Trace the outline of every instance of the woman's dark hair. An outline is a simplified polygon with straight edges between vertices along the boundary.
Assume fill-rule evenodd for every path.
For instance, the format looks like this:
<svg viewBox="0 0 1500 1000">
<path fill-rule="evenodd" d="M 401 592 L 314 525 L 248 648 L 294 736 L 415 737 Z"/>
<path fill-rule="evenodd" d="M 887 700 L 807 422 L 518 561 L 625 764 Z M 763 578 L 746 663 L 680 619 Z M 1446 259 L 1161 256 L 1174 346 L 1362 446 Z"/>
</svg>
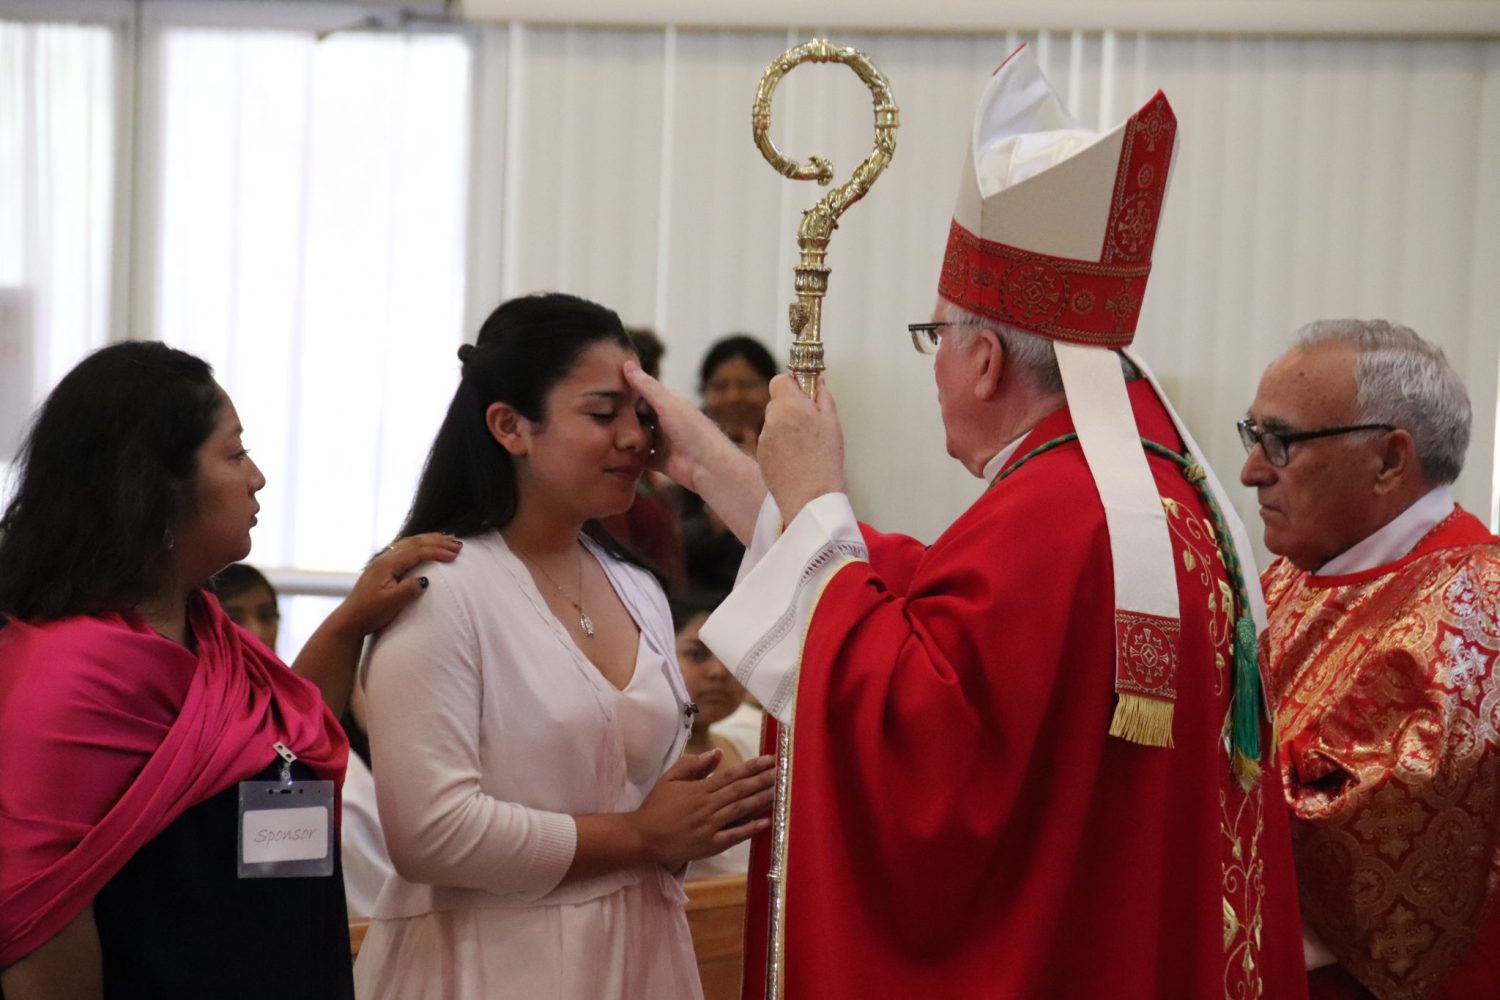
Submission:
<svg viewBox="0 0 1500 1000">
<path fill-rule="evenodd" d="M 511 455 L 493 438 L 486 425 L 485 411 L 495 402 L 506 402 L 531 421 L 543 420 L 547 393 L 570 373 L 584 351 L 598 342 L 612 343 L 633 351 L 633 345 L 617 314 L 604 306 L 564 293 L 543 293 L 512 299 L 499 306 L 483 323 L 475 344 L 461 346 L 462 378 L 431 448 L 401 535 L 441 530 L 462 537 L 503 528 L 516 516 L 518 499 L 515 467 Z M 585 533 L 618 558 L 646 566 L 594 520 L 584 526 Z"/>
<path fill-rule="evenodd" d="M 167 584 L 171 570 L 171 529 L 193 510 L 199 448 L 213 432 L 222 396 L 207 362 L 158 342 L 128 342 L 105 347 L 86 358 L 60 381 L 36 414 L 20 456 L 17 491 L 0 521 L 0 607 L 20 619 L 53 620 L 73 615 L 128 610 Z"/>
<path fill-rule="evenodd" d="M 666 351 L 666 346 L 652 329 L 641 327 L 632 327 L 627 330 L 640 361 L 640 366 L 646 373 L 654 378 L 660 378 L 660 362 Z"/>
<path fill-rule="evenodd" d="M 724 592 L 715 590 L 691 590 L 682 594 L 669 597 L 669 605 L 674 633 L 681 632 L 686 625 L 698 616 L 712 614 L 727 596 Z"/>
<path fill-rule="evenodd" d="M 700 367 L 700 395 L 704 392 L 716 369 L 725 362 L 737 357 L 742 358 L 768 382 L 782 370 L 769 351 L 761 342 L 746 334 L 734 334 L 718 340 L 707 350 Z"/>
<path fill-rule="evenodd" d="M 274 601 L 278 596 L 277 592 L 265 575 L 253 566 L 245 563 L 234 563 L 219 571 L 209 582 L 209 589 L 220 599 L 231 599 L 245 592 L 258 588 L 266 590 Z"/>
</svg>

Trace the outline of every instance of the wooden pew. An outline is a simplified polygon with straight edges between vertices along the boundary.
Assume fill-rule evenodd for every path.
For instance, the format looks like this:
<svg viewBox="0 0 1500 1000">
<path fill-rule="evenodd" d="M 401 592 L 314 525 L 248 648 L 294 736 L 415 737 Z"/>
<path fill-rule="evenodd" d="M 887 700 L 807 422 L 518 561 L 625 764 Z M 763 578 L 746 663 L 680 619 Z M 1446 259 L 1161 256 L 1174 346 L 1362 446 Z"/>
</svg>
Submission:
<svg viewBox="0 0 1500 1000">
<path fill-rule="evenodd" d="M 746 877 L 741 874 L 686 881 L 684 885 L 688 898 L 686 913 L 693 940 L 706 1000 L 739 1000 L 743 960 L 743 935 Z"/>
</svg>

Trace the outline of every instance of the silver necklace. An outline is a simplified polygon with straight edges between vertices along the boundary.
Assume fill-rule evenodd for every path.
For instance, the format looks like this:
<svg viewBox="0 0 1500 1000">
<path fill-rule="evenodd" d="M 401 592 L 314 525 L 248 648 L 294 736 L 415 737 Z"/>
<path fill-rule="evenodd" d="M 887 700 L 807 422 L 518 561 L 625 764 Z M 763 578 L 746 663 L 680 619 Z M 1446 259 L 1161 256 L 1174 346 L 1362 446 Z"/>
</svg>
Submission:
<svg viewBox="0 0 1500 1000">
<path fill-rule="evenodd" d="M 595 629 L 591 619 L 580 602 L 583 595 L 582 583 L 583 567 L 581 545 L 578 554 L 578 592 L 580 600 L 575 601 L 540 564 L 533 564 L 525 556 L 521 557 L 529 565 L 534 565 L 554 588 L 577 612 L 577 621 L 580 629 L 587 638 L 592 639 L 596 637 Z"/>
</svg>

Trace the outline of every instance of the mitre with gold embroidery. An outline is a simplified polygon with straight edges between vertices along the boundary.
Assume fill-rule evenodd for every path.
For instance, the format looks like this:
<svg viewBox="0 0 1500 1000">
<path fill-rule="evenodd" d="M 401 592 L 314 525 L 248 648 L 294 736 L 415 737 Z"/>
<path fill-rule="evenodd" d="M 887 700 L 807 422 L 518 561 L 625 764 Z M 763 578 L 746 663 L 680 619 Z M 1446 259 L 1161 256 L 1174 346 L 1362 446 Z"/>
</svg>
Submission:
<svg viewBox="0 0 1500 1000">
<path fill-rule="evenodd" d="M 1165 95 L 1158 92 L 1122 124 L 1104 133 L 1083 128 L 1067 110 L 1025 45 L 994 73 L 982 96 L 963 170 L 939 286 L 939 296 L 990 321 L 1053 340 L 1069 408 L 1087 462 L 1103 503 L 1110 539 L 1115 594 L 1117 706 L 1109 733 L 1146 745 L 1170 746 L 1181 625 L 1176 572 L 1167 520 L 1133 416 L 1117 351 L 1128 348 L 1136 332 L 1177 137 L 1177 120 Z M 1205 476 L 1250 574 L 1248 538 L 1210 469 Z M 1265 618 L 1257 587 L 1251 588 L 1244 629 Z M 1165 397 L 1161 397 L 1191 452 L 1198 450 Z"/>
</svg>

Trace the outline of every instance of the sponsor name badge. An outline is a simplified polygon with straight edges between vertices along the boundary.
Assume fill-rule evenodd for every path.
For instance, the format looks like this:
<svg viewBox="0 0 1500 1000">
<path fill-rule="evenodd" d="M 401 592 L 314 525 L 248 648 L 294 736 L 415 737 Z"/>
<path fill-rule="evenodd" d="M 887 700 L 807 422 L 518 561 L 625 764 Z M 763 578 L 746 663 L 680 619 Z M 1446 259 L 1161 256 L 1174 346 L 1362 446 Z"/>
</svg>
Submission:
<svg viewBox="0 0 1500 1000">
<path fill-rule="evenodd" d="M 333 821 L 334 783 L 330 781 L 245 781 L 240 783 L 238 873 L 240 878 L 330 876 L 333 872 Z"/>
</svg>

